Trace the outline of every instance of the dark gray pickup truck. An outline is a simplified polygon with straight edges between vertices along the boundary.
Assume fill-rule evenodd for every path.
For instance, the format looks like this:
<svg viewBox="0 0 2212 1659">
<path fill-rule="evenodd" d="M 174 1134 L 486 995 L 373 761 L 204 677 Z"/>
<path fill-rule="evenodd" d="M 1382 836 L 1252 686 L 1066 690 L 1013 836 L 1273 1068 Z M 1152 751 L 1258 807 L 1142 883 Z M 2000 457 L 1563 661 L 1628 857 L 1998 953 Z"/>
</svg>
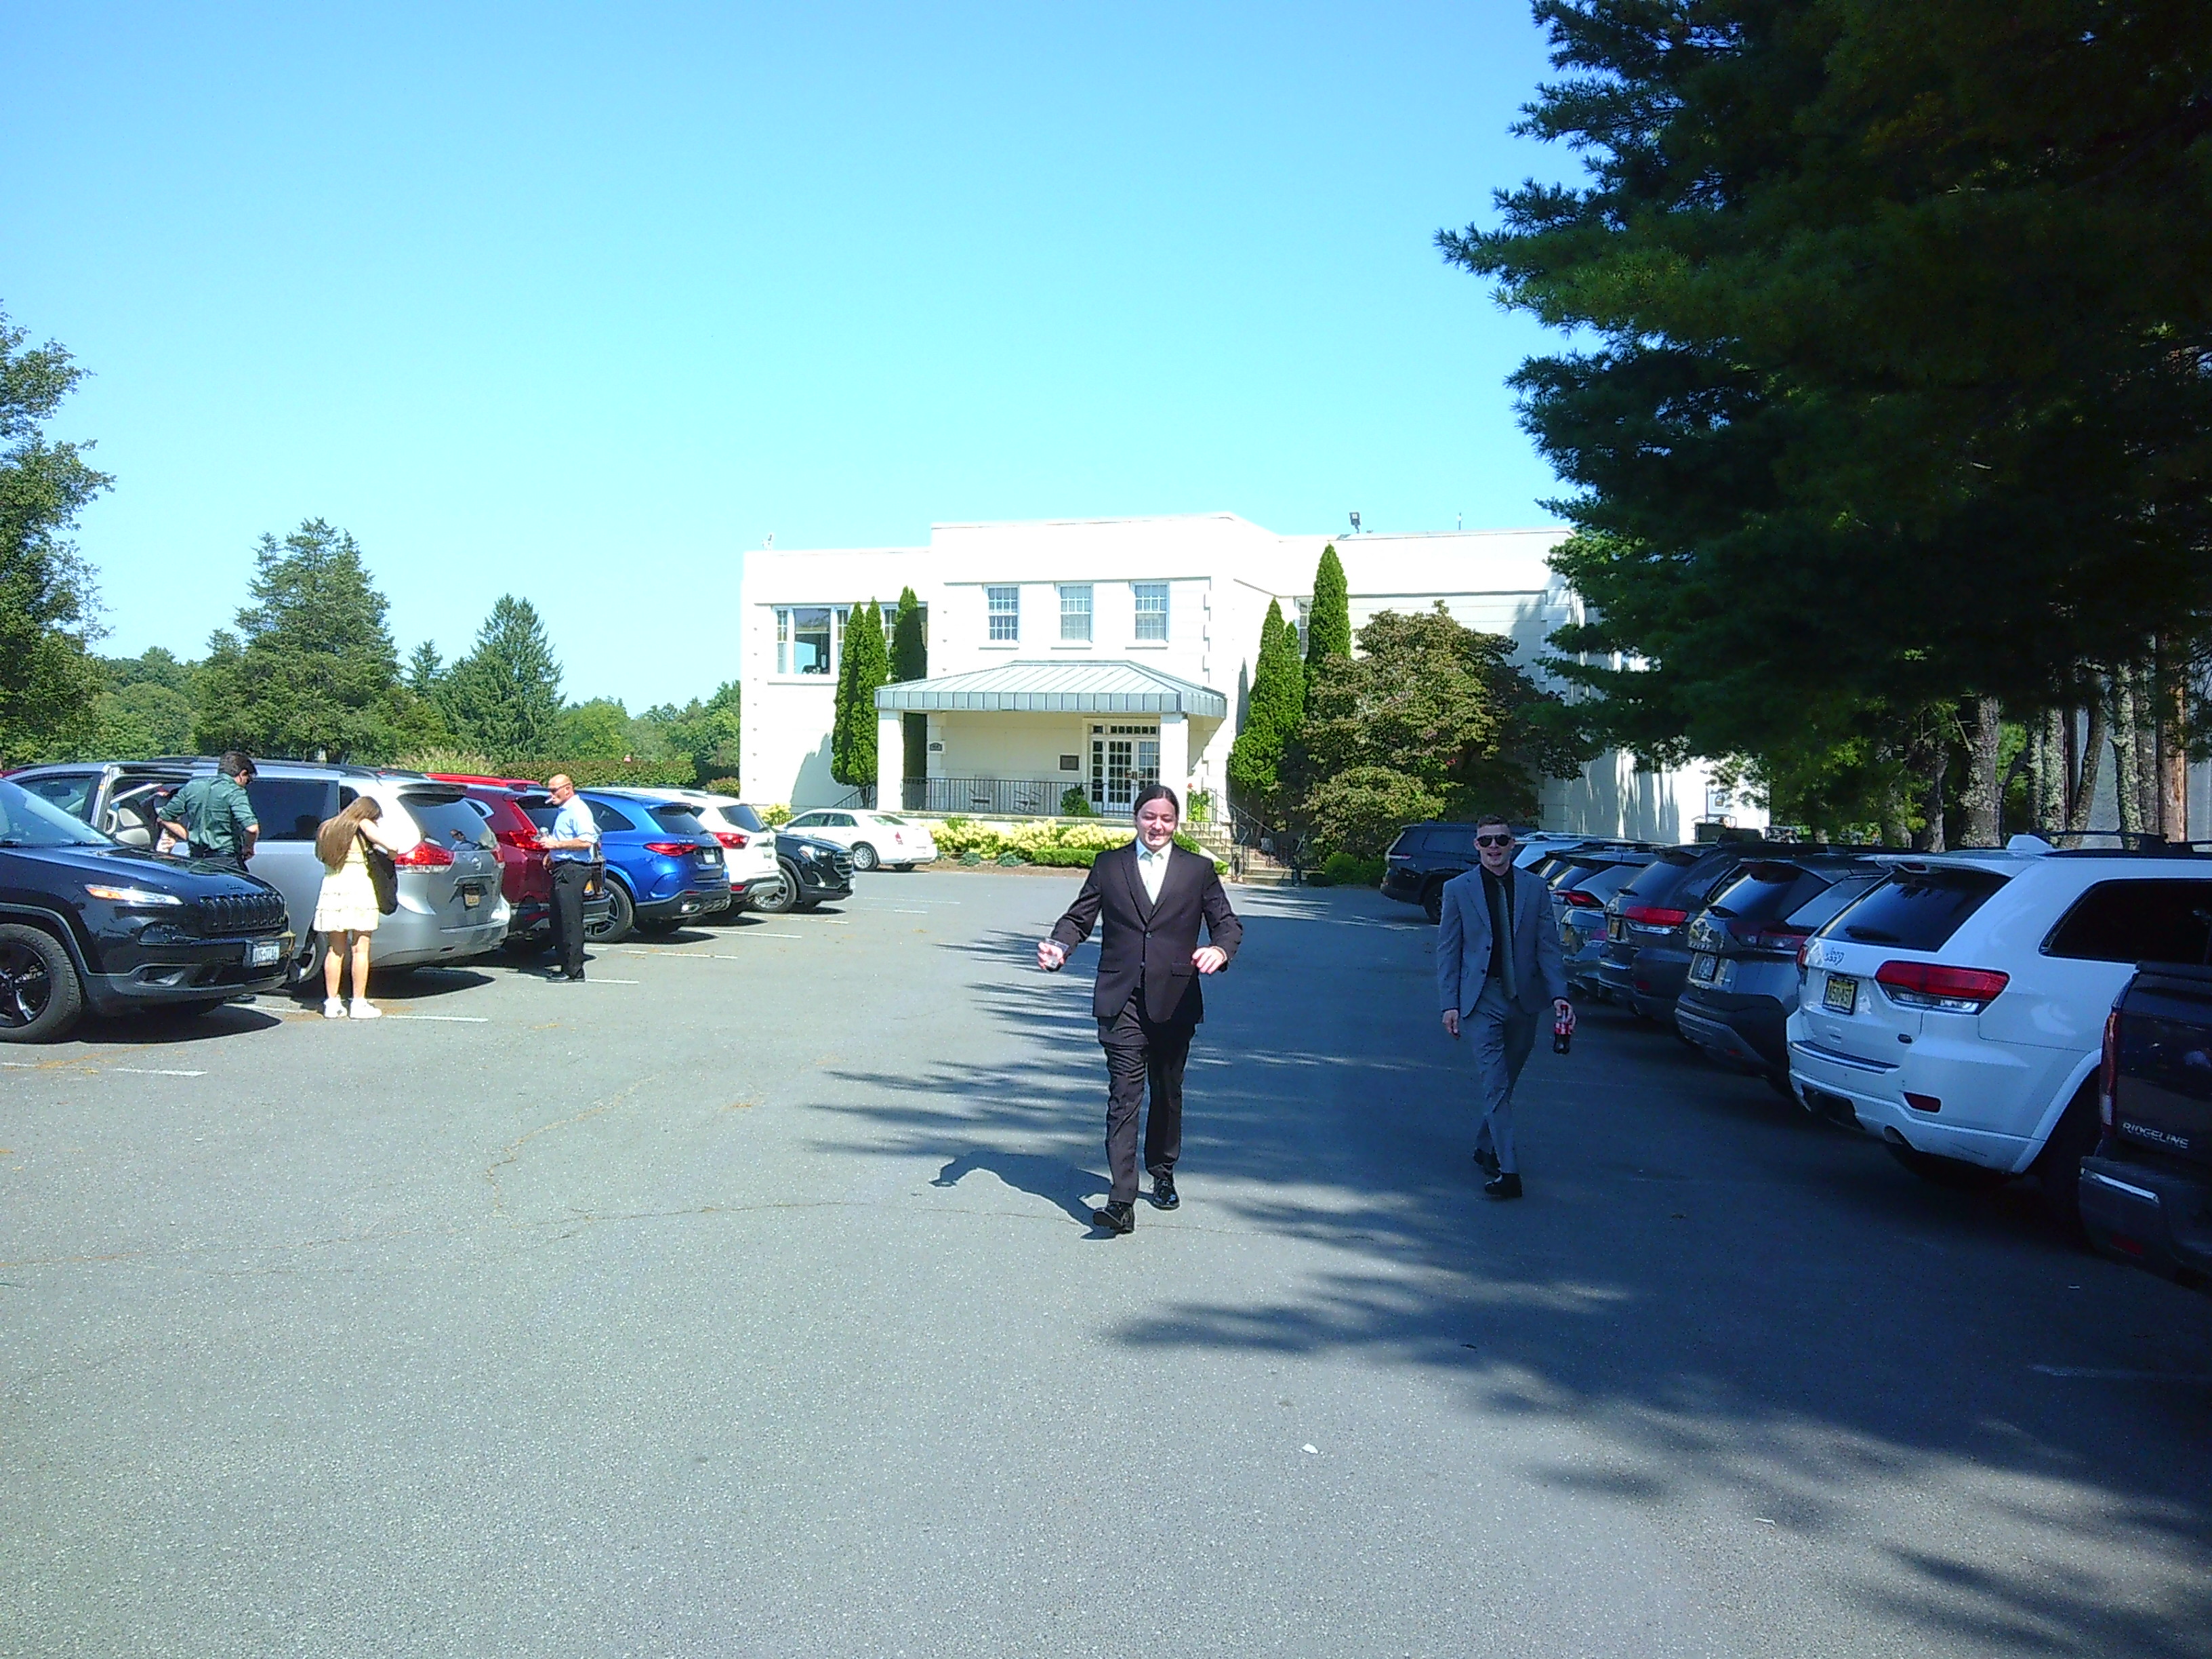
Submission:
<svg viewBox="0 0 2212 1659">
<path fill-rule="evenodd" d="M 2092 1243 L 2102 1253 L 2203 1291 L 2212 1291 L 2212 967 L 2145 963 L 2117 999 L 2106 1023 L 2101 1085 L 2103 1133 L 2095 1155 L 2081 1161 L 2081 1218 Z"/>
</svg>

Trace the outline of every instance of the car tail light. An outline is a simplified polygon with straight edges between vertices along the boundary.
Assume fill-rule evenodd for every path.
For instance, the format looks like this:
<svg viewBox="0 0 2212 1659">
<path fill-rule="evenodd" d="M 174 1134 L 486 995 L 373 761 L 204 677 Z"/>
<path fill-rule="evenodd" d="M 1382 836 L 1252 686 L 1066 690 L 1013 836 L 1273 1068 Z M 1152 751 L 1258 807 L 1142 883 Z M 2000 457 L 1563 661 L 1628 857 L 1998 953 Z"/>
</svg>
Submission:
<svg viewBox="0 0 2212 1659">
<path fill-rule="evenodd" d="M 1802 975 L 1807 968 L 1808 957 L 1813 940 L 1809 934 L 1798 943 L 1796 956 L 1796 965 Z"/>
<path fill-rule="evenodd" d="M 450 868 L 455 861 L 452 853 L 438 844 L 426 839 L 410 850 L 392 856 L 392 863 L 398 868 Z"/>
<path fill-rule="evenodd" d="M 2100 1113 L 2101 1124 L 2107 1133 L 2112 1132 L 2115 1121 L 2115 1099 L 2117 1085 L 2118 1029 L 2120 1016 L 2119 1009 L 2116 1006 L 2109 1012 L 2103 1028 L 2101 1057 L 2100 1069 Z"/>
<path fill-rule="evenodd" d="M 1761 928 L 1750 927 L 1739 933 L 1732 927 L 1729 930 L 1732 935 L 1748 949 L 1801 951 L 1810 930 L 1778 924 Z"/>
<path fill-rule="evenodd" d="M 646 850 L 663 856 L 674 857 L 687 856 L 698 850 L 696 843 L 688 842 L 657 841 L 645 843 Z"/>
<path fill-rule="evenodd" d="M 1601 902 L 1593 896 L 1579 890 L 1569 890 L 1561 895 L 1565 903 L 1571 907 L 1586 908 L 1599 908 Z"/>
<path fill-rule="evenodd" d="M 529 830 L 495 830 L 496 840 L 503 846 L 526 852 L 541 852 L 544 850 L 535 829 Z"/>
<path fill-rule="evenodd" d="M 1684 909 L 1664 907 L 1634 905 L 1624 907 L 1620 915 L 1631 924 L 1654 929 L 1668 929 L 1685 924 L 1688 918 L 1688 912 Z"/>
<path fill-rule="evenodd" d="M 1899 959 L 1882 964 L 1874 977 L 1893 999 L 1904 1006 L 1952 1012 L 1980 1012 L 2006 988 L 2009 976 L 2002 971 L 1959 968 Z"/>
<path fill-rule="evenodd" d="M 716 839 L 724 848 L 734 850 L 743 850 L 748 844 L 748 837 L 744 832 L 726 830 L 716 830 L 712 832 Z"/>
<path fill-rule="evenodd" d="M 1906 1105 L 1915 1110 L 1932 1114 L 1940 1112 L 1941 1102 L 1939 1097 L 1905 1091 L 1902 1096 Z"/>
</svg>

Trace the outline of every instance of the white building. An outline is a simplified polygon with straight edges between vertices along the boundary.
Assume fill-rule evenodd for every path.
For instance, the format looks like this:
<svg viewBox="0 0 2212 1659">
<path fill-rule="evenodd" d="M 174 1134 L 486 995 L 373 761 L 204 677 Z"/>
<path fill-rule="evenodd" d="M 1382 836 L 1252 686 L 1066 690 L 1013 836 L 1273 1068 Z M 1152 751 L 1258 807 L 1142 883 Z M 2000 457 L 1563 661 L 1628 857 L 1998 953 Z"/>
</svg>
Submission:
<svg viewBox="0 0 2212 1659">
<path fill-rule="evenodd" d="M 922 548 L 748 551 L 742 576 L 743 786 L 749 799 L 801 807 L 832 805 L 853 794 L 830 773 L 835 685 L 847 611 L 872 599 L 890 610 L 908 586 L 928 609 L 928 678 L 879 694 L 880 801 L 927 810 L 995 814 L 1056 812 L 1065 790 L 1081 787 L 1102 812 L 1125 811 L 1139 781 L 1152 776 L 1226 799 L 1226 761 L 1249 692 L 1263 616 L 1271 599 L 1301 623 L 1322 550 L 1333 540 L 1346 572 L 1354 630 L 1379 611 L 1425 611 L 1439 599 L 1460 623 L 1516 640 L 1518 663 L 1534 674 L 1550 631 L 1582 616 L 1580 600 L 1544 562 L 1562 530 L 1281 536 L 1227 513 L 1170 517 L 937 526 Z M 1544 784 L 1544 828 L 1686 841 L 1700 817 L 1761 824 L 1763 813 L 1711 799 L 1706 769 L 1644 773 L 1626 756 L 1606 754 L 1576 779 Z M 910 712 L 927 720 L 927 779 L 903 779 L 899 723 Z"/>
</svg>

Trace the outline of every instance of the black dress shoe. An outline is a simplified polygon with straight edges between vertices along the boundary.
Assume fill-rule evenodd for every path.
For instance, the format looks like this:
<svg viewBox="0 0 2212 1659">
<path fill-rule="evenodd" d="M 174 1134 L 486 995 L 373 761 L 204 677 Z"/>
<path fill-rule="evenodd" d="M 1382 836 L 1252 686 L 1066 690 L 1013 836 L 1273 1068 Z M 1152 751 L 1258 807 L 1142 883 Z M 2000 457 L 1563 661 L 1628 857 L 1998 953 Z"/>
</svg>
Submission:
<svg viewBox="0 0 2212 1659">
<path fill-rule="evenodd" d="M 1474 1153 L 1474 1160 L 1487 1176 L 1495 1178 L 1500 1172 L 1499 1162 L 1494 1152 L 1479 1148 Z"/>
<path fill-rule="evenodd" d="M 1523 1194 L 1521 1179 L 1516 1172 L 1502 1172 L 1494 1176 L 1485 1185 L 1483 1190 L 1487 1197 L 1502 1200 L 1521 1198 Z"/>
<path fill-rule="evenodd" d="M 1160 1173 L 1154 1176 L 1151 1201 L 1156 1208 L 1164 1211 L 1171 1211 L 1178 1207 L 1180 1200 L 1171 1173 Z"/>
<path fill-rule="evenodd" d="M 1104 1207 L 1093 1210 L 1092 1219 L 1094 1225 L 1112 1233 L 1121 1235 L 1133 1233 L 1135 1224 L 1133 1203 L 1110 1200 Z"/>
<path fill-rule="evenodd" d="M 584 970 L 579 969 L 564 975 L 566 982 L 586 982 L 586 977 Z"/>
</svg>

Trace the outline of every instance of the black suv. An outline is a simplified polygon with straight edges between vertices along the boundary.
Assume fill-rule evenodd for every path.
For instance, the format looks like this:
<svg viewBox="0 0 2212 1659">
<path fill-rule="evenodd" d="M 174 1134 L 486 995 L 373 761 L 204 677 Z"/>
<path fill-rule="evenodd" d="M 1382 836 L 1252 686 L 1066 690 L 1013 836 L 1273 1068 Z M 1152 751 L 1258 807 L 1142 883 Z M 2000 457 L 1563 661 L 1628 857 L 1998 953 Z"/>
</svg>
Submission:
<svg viewBox="0 0 2212 1659">
<path fill-rule="evenodd" d="M 2092 1244 L 2104 1254 L 2199 1290 L 2212 1291 L 2212 967 L 2145 962 L 2116 1000 L 2106 1024 L 2100 1087 L 2103 1134 L 2094 1153 L 2080 1164 L 2079 1214 Z"/>
<path fill-rule="evenodd" d="M 1381 890 L 1384 896 L 1405 902 L 1421 905 L 1431 923 L 1440 919 L 1442 887 L 1452 878 L 1476 866 L 1478 860 L 1474 823 L 1432 821 L 1404 827 L 1387 851 Z M 1590 838 L 1539 831 L 1515 826 L 1516 862 L 1526 862 L 1532 843 L 1541 842 L 1550 853 L 1570 851 L 1589 842 Z"/>
<path fill-rule="evenodd" d="M 71 1030 L 87 1007 L 103 1016 L 160 1008 L 191 1014 L 208 1012 L 241 994 L 280 987 L 292 943 L 283 896 L 264 882 L 215 866 L 128 848 L 17 785 L 0 778 L 0 1041 L 25 1042 L 59 1038 Z"/>
</svg>

